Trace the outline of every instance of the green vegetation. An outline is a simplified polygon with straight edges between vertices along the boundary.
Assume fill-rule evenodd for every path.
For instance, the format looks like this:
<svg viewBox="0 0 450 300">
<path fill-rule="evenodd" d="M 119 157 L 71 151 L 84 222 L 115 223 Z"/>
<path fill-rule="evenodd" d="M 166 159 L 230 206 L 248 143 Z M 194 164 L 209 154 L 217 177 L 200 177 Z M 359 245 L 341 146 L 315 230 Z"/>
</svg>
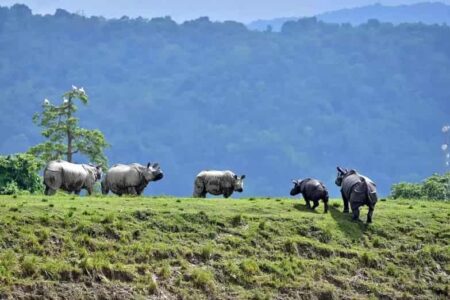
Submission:
<svg viewBox="0 0 450 300">
<path fill-rule="evenodd" d="M 11 195 L 26 191 L 33 193 L 38 191 L 42 191 L 42 180 L 38 175 L 39 169 L 41 168 L 41 164 L 32 155 L 26 154 L 15 154 L 17 155 L 0 156 L 0 194 L 4 194 Z"/>
<path fill-rule="evenodd" d="M 16 298 L 29 294 L 51 297 L 82 298 L 93 292 L 100 298 L 113 294 L 122 299 L 134 299 L 152 295 L 163 298 L 204 299 L 208 298 L 279 299 L 317 298 L 322 299 L 362 298 L 447 299 L 450 295 L 449 285 L 450 263 L 450 202 L 396 200 L 378 202 L 373 224 L 354 223 L 332 204 L 329 214 L 308 211 L 302 201 L 282 199 L 261 199 L 257 198 L 236 200 L 210 199 L 205 200 L 166 198 L 73 197 L 68 195 L 50 196 L 0 196 L 0 297 Z"/>
<path fill-rule="evenodd" d="M 445 175 L 434 174 L 430 177 L 426 179 L 421 183 L 409 183 L 403 182 L 393 185 L 391 191 L 391 196 L 395 199 L 401 198 L 408 199 L 418 199 L 441 200 L 450 200 L 450 172 Z"/>
<path fill-rule="evenodd" d="M 45 99 L 42 105 L 43 113 L 35 113 L 32 120 L 39 126 L 43 128 L 42 135 L 48 140 L 30 148 L 28 152 L 38 157 L 45 163 L 51 160 L 62 159 L 72 162 L 74 154 L 80 154 L 87 155 L 91 161 L 107 167 L 107 159 L 103 152 L 108 145 L 103 135 L 100 130 L 89 130 L 79 127 L 79 119 L 74 116 L 78 109 L 74 102 L 77 98 L 84 105 L 88 105 L 88 97 L 84 89 L 73 86 L 71 90 L 67 91 L 63 96 L 63 101 L 60 105 L 56 105 Z"/>
<path fill-rule="evenodd" d="M 443 164 L 438 149 L 443 140 L 437 131 L 449 121 L 450 74 L 450 27 L 445 25 L 403 24 L 395 25 L 373 21 L 358 26 L 327 24 L 314 19 L 305 19 L 285 24 L 281 32 L 255 32 L 236 22 L 214 22 L 203 18 L 178 24 L 169 18 L 156 18 L 151 20 L 123 18 L 111 20 L 100 17 L 85 17 L 59 10 L 53 15 L 33 15 L 26 6 L 19 5 L 9 8 L 0 7 L 0 106 L 2 110 L 0 121 L 0 153 L 23 152 L 43 140 L 30 118 L 40 107 L 44 98 L 57 99 L 63 90 L 73 84 L 86 87 L 90 97 L 89 106 L 79 105 L 80 127 L 101 130 L 112 147 L 106 153 L 111 164 L 122 163 L 157 161 L 171 180 L 163 180 L 151 187 L 156 194 L 191 195 L 194 175 L 204 168 L 229 169 L 248 175 L 244 196 L 287 195 L 291 178 L 314 176 L 324 181 L 333 195 L 339 195 L 337 189 L 332 191 L 336 164 L 355 169 L 375 180 L 382 195 L 388 195 L 392 182 L 418 181 L 436 171 Z"/>
</svg>

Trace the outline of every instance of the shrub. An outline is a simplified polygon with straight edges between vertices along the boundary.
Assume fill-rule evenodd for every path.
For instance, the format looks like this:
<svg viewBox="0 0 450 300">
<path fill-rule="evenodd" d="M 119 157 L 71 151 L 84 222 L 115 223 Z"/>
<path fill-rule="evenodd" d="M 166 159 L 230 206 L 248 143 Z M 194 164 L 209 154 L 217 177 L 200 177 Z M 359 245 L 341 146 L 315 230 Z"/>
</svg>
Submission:
<svg viewBox="0 0 450 300">
<path fill-rule="evenodd" d="M 205 290 L 210 290 L 214 288 L 214 277 L 212 273 L 207 270 L 206 270 L 198 268 L 194 269 L 191 275 L 192 280 L 194 284 L 196 287 L 201 288 Z"/>
<path fill-rule="evenodd" d="M 37 257 L 33 255 L 29 255 L 24 257 L 22 263 L 21 262 L 21 267 L 23 275 L 28 276 L 32 276 L 38 272 L 38 264 Z"/>
<path fill-rule="evenodd" d="M 395 199 L 402 198 L 415 199 L 424 198 L 430 200 L 445 200 L 450 194 L 449 186 L 450 178 L 450 172 L 445 175 L 441 175 L 435 174 L 430 177 L 426 179 L 421 183 L 410 183 L 404 182 L 393 185 L 391 189 L 391 196 Z"/>
<path fill-rule="evenodd" d="M 260 271 L 259 265 L 253 260 L 249 259 L 245 259 L 247 260 L 242 261 L 240 266 L 242 271 L 246 274 L 249 275 L 254 275 L 259 273 Z"/>
<path fill-rule="evenodd" d="M 243 226 L 247 224 L 245 219 L 243 215 L 239 214 L 232 217 L 231 222 L 232 226 L 236 227 L 241 226 Z"/>
<path fill-rule="evenodd" d="M 14 181 L 10 181 L 5 184 L 5 186 L 1 187 L 0 190 L 0 194 L 5 195 L 15 195 L 19 193 L 19 188 L 16 182 Z"/>
<path fill-rule="evenodd" d="M 402 198 L 413 199 L 417 199 L 422 198 L 423 195 L 422 190 L 422 185 L 420 184 L 401 182 L 402 183 L 395 184 L 392 186 L 391 191 L 391 196 L 395 199 Z"/>
<path fill-rule="evenodd" d="M 0 194 L 15 194 L 22 190 L 26 190 L 32 193 L 42 191 L 42 181 L 38 174 L 39 170 L 42 166 L 32 155 L 26 154 L 15 154 L 17 155 L 0 156 Z"/>
</svg>

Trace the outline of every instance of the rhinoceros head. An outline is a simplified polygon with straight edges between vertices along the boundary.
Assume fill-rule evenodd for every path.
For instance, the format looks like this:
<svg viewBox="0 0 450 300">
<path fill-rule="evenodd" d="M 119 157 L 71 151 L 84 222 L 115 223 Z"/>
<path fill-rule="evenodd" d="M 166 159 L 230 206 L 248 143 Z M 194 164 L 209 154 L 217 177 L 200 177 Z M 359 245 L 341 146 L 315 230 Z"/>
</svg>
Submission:
<svg viewBox="0 0 450 300">
<path fill-rule="evenodd" d="M 337 186 L 341 186 L 342 184 L 343 179 L 348 172 L 349 171 L 345 168 L 337 167 L 337 179 L 336 177 L 335 183 Z"/>
<path fill-rule="evenodd" d="M 102 175 L 102 170 L 101 166 L 95 166 L 95 175 L 96 181 L 101 179 Z"/>
<path fill-rule="evenodd" d="M 243 180 L 244 180 L 246 176 L 244 175 L 240 176 L 234 175 L 234 191 L 241 192 L 243 192 L 244 183 Z"/>
<path fill-rule="evenodd" d="M 301 180 L 292 180 L 292 182 L 294 185 L 295 186 L 291 189 L 290 194 L 292 196 L 294 196 L 300 193 L 301 193 Z"/>
<path fill-rule="evenodd" d="M 101 166 L 92 164 L 88 164 L 88 165 L 92 171 L 91 171 L 94 176 L 95 181 L 97 181 L 101 179 L 102 174 L 102 170 Z"/>
<path fill-rule="evenodd" d="M 163 178 L 163 176 L 164 176 L 158 163 L 150 163 L 150 161 L 147 165 L 147 166 L 143 171 L 143 175 L 146 181 L 157 181 Z"/>
</svg>

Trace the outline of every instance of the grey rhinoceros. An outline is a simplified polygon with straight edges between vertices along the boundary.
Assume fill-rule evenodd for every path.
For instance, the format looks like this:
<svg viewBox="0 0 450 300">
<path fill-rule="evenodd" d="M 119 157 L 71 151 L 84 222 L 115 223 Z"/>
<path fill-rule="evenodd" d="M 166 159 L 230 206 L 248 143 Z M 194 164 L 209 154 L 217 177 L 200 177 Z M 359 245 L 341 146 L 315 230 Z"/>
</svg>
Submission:
<svg viewBox="0 0 450 300">
<path fill-rule="evenodd" d="M 146 167 L 137 163 L 127 165 L 123 164 L 117 164 L 111 167 L 107 172 L 101 184 L 103 194 L 107 194 L 110 190 L 115 194 L 120 196 L 124 194 L 137 195 L 141 195 L 144 190 L 150 181 L 157 181 L 163 178 L 163 173 L 158 163 L 148 163 Z"/>
<path fill-rule="evenodd" d="M 59 188 L 70 193 L 73 192 L 78 195 L 82 189 L 86 189 L 90 196 L 92 193 L 95 182 L 101 178 L 101 167 L 88 164 L 76 164 L 61 160 L 49 161 L 44 170 L 44 175 L 45 195 L 53 195 Z"/>
<path fill-rule="evenodd" d="M 344 204 L 344 213 L 349 212 L 349 202 L 353 215 L 353 220 L 359 220 L 360 207 L 366 204 L 369 208 L 367 216 L 367 223 L 371 223 L 375 206 L 377 202 L 376 185 L 370 178 L 359 174 L 356 170 L 349 170 L 341 167 L 337 167 L 338 171 L 336 181 L 335 180 L 336 185 L 341 187 L 341 193 Z"/>
<path fill-rule="evenodd" d="M 328 211 L 328 203 L 329 197 L 327 189 L 323 183 L 316 179 L 311 178 L 307 178 L 302 180 L 293 180 L 294 187 L 291 190 L 289 195 L 294 196 L 300 193 L 302 194 L 308 208 L 311 208 L 310 201 L 313 201 L 314 205 L 312 208 L 314 210 L 319 204 L 319 200 L 322 200 L 324 203 L 324 212 L 327 213 Z"/>
<path fill-rule="evenodd" d="M 244 183 L 243 182 L 245 175 L 239 176 L 235 175 L 232 171 L 221 171 L 209 170 L 200 172 L 196 177 L 194 184 L 194 188 L 193 197 L 205 198 L 207 193 L 214 195 L 222 195 L 226 198 L 230 197 L 234 191 L 238 192 L 242 192 Z"/>
</svg>

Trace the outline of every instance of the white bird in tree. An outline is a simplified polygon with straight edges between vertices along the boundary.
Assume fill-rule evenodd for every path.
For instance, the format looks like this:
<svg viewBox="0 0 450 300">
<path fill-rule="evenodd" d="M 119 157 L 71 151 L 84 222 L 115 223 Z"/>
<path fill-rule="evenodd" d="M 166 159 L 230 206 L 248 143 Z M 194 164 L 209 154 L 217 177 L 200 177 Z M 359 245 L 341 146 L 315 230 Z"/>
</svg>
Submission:
<svg viewBox="0 0 450 300">
<path fill-rule="evenodd" d="M 44 99 L 44 105 L 47 105 L 45 106 L 50 105 L 50 101 L 48 99 Z"/>
<path fill-rule="evenodd" d="M 70 101 L 66 98 L 64 98 L 63 101 L 64 104 L 66 104 Z"/>
<path fill-rule="evenodd" d="M 76 86 L 72 85 L 72 89 L 74 90 L 78 90 L 78 88 Z"/>
<path fill-rule="evenodd" d="M 81 87 L 80 89 L 79 87 L 79 92 L 83 93 L 84 95 L 85 93 L 85 91 L 83 87 Z"/>
</svg>

